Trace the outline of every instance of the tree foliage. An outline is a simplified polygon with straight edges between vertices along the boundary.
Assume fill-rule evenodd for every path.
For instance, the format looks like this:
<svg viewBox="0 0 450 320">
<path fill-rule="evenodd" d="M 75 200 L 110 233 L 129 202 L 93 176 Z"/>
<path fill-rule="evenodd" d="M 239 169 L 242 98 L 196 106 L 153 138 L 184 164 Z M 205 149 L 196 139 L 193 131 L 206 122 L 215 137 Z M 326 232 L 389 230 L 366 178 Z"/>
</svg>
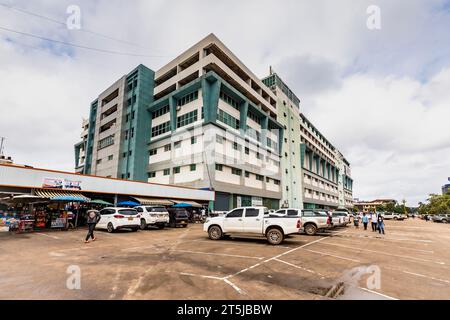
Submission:
<svg viewBox="0 0 450 320">
<path fill-rule="evenodd" d="M 450 192 L 447 192 L 449 193 L 443 195 L 431 194 L 429 198 L 426 203 L 419 203 L 419 209 L 418 209 L 420 214 L 431 214 L 429 215 L 438 214 L 450 214 Z"/>
</svg>

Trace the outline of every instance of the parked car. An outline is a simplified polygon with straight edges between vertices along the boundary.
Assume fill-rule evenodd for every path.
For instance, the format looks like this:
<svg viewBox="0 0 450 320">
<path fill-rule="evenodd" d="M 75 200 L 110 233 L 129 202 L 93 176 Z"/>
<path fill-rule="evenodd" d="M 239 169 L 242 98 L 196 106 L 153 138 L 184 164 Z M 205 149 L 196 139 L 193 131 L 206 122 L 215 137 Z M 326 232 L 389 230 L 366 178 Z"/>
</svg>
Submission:
<svg viewBox="0 0 450 320">
<path fill-rule="evenodd" d="M 436 214 L 432 216 L 432 221 L 435 222 L 449 223 L 450 221 L 450 214 Z"/>
<path fill-rule="evenodd" d="M 154 226 L 160 229 L 164 229 L 165 225 L 169 223 L 170 218 L 169 217 L 169 213 L 164 206 L 139 206 L 134 208 L 141 214 L 140 225 L 140 229 L 143 230 L 150 226 Z"/>
<path fill-rule="evenodd" d="M 183 208 L 167 208 L 167 210 L 169 214 L 169 226 L 175 228 L 180 226 L 183 227 L 187 227 L 189 220 L 189 215 L 187 210 Z"/>
<path fill-rule="evenodd" d="M 338 222 L 337 226 L 346 226 L 351 223 L 350 220 L 350 215 L 345 211 L 335 211 L 331 214 L 333 214 L 333 219 L 335 216 L 340 218 L 339 222 Z M 334 224 L 334 221 L 333 222 Z"/>
<path fill-rule="evenodd" d="M 277 245 L 283 242 L 285 236 L 299 232 L 301 228 L 301 221 L 300 217 L 296 216 L 279 217 L 273 214 L 269 214 L 269 210 L 265 207 L 241 207 L 230 211 L 226 215 L 207 219 L 204 225 L 204 231 L 208 233 L 210 239 L 214 240 L 218 240 L 222 238 L 226 235 L 248 235 L 252 236 L 259 235 L 265 237 L 270 244 Z"/>
<path fill-rule="evenodd" d="M 137 231 L 140 226 L 140 219 L 141 215 L 134 209 L 130 208 L 125 208 L 110 207 L 100 210 L 101 217 L 99 221 L 96 226 L 97 229 L 106 229 L 110 233 L 120 229 L 130 229 L 133 231 Z"/>
<path fill-rule="evenodd" d="M 383 212 L 385 213 L 381 213 L 384 219 L 387 220 L 403 220 L 407 218 L 405 214 L 401 214 L 390 212 Z"/>
<path fill-rule="evenodd" d="M 303 210 L 297 209 L 290 208 L 286 209 L 281 209 L 276 211 L 273 215 L 280 217 L 286 217 L 284 216 L 292 217 L 296 216 L 301 218 L 301 222 L 302 226 L 300 232 L 304 232 L 308 235 L 315 235 L 319 231 L 331 228 L 332 224 L 330 219 L 326 211 L 322 210 L 309 210 L 307 209 Z"/>
</svg>

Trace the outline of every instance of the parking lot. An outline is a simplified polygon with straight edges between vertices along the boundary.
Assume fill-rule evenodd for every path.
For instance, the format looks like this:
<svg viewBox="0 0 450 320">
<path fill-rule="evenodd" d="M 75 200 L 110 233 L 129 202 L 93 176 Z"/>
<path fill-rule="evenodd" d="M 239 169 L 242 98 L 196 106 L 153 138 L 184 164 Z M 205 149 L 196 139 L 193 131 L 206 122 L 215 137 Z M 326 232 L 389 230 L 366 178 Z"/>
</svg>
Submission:
<svg viewBox="0 0 450 320">
<path fill-rule="evenodd" d="M 289 237 L 281 246 L 271 246 L 263 239 L 230 239 L 218 241 L 209 240 L 199 224 L 191 225 L 187 228 L 140 231 L 136 233 L 124 231 L 111 234 L 100 231 L 96 233 L 98 241 L 84 245 L 85 230 L 62 232 L 38 232 L 27 234 L 0 233 L 1 248 L 0 255 L 0 299 L 331 299 L 450 299 L 450 226 L 414 219 L 406 221 L 387 221 L 385 236 L 351 226 L 337 229 L 329 233 L 315 236 L 297 235 Z M 66 288 L 71 265 L 80 270 L 81 288 L 73 290 Z M 331 291 L 339 294 L 326 296 Z"/>
</svg>

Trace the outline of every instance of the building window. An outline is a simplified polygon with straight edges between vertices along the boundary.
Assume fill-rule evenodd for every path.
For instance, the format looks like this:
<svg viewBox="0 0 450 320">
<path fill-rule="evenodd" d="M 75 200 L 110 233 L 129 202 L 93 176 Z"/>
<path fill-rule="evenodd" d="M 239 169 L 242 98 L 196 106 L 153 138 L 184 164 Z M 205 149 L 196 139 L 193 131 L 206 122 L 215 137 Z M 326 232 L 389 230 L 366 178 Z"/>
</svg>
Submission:
<svg viewBox="0 0 450 320">
<path fill-rule="evenodd" d="M 220 99 L 222 100 L 237 110 L 239 110 L 239 105 L 237 101 L 222 91 L 220 93 Z"/>
<path fill-rule="evenodd" d="M 270 183 L 270 178 L 268 177 L 266 177 L 266 183 Z"/>
<path fill-rule="evenodd" d="M 123 154 L 123 158 L 126 158 L 127 156 L 127 152 L 124 152 Z"/>
<path fill-rule="evenodd" d="M 109 155 L 108 157 L 108 161 L 114 160 L 113 159 L 113 155 Z"/>
<path fill-rule="evenodd" d="M 219 171 L 223 171 L 223 165 L 221 164 L 216 164 L 215 167 L 216 170 Z"/>
<path fill-rule="evenodd" d="M 256 175 L 256 180 L 261 181 L 265 180 L 263 179 L 265 178 L 261 175 L 256 174 L 258 175 Z"/>
<path fill-rule="evenodd" d="M 174 174 L 179 174 L 180 172 L 180 167 L 174 167 Z"/>
<path fill-rule="evenodd" d="M 135 137 L 134 136 L 134 128 L 131 128 L 131 138 Z"/>
<path fill-rule="evenodd" d="M 261 142 L 261 133 L 258 131 L 248 126 L 247 127 L 246 134 L 250 137 L 258 141 L 259 142 Z"/>
<path fill-rule="evenodd" d="M 247 147 L 245 147 L 245 154 L 249 155 L 249 148 Z"/>
<path fill-rule="evenodd" d="M 165 176 L 170 175 L 170 169 L 164 169 L 163 174 Z"/>
<path fill-rule="evenodd" d="M 245 177 L 248 178 L 249 178 L 250 174 L 250 172 L 246 171 L 245 172 Z"/>
<path fill-rule="evenodd" d="M 165 114 L 169 113 L 170 109 L 169 110 L 169 105 L 167 105 L 157 110 L 152 112 L 152 119 L 155 119 Z"/>
<path fill-rule="evenodd" d="M 164 146 L 164 152 L 168 152 L 171 151 L 171 144 L 168 144 Z"/>
<path fill-rule="evenodd" d="M 176 141 L 178 142 L 174 142 L 174 149 L 177 149 L 181 147 L 181 141 Z"/>
<path fill-rule="evenodd" d="M 129 152 L 129 156 L 131 156 L 132 155 L 132 151 L 130 150 Z"/>
<path fill-rule="evenodd" d="M 156 148 L 154 149 L 149 150 L 149 156 L 152 156 L 157 154 L 157 149 Z"/>
<path fill-rule="evenodd" d="M 152 132 L 151 136 L 154 137 L 158 136 L 167 132 L 170 131 L 170 121 L 168 121 L 152 128 Z"/>
<path fill-rule="evenodd" d="M 251 111 L 249 110 L 247 114 L 248 118 L 249 118 L 258 124 L 261 125 L 261 118 L 257 115 Z"/>
<path fill-rule="evenodd" d="M 256 158 L 258 159 L 262 159 L 262 155 L 258 152 L 256 154 Z"/>
<path fill-rule="evenodd" d="M 101 164 L 102 160 L 103 159 L 99 159 L 95 162 L 98 164 L 96 165 Z"/>
<path fill-rule="evenodd" d="M 191 137 L 191 144 L 196 144 L 197 142 L 197 137 Z"/>
<path fill-rule="evenodd" d="M 234 129 L 239 129 L 240 123 L 240 121 L 232 116 L 226 112 L 220 109 L 218 109 L 217 120 L 222 122 L 227 125 L 233 128 Z"/>
<path fill-rule="evenodd" d="M 240 151 L 241 150 L 241 146 L 236 142 L 233 142 L 233 149 L 235 150 L 239 150 Z"/>
<path fill-rule="evenodd" d="M 224 138 L 224 137 L 217 135 L 216 136 L 216 142 L 220 144 L 223 144 Z"/>
<path fill-rule="evenodd" d="M 194 92 L 188 94 L 180 98 L 177 102 L 177 106 L 182 106 L 191 102 L 198 99 L 198 91 L 194 91 Z"/>
<path fill-rule="evenodd" d="M 177 117 L 177 128 L 179 128 L 190 124 L 198 120 L 198 110 L 194 110 L 190 112 L 181 116 Z"/>
<path fill-rule="evenodd" d="M 190 171 L 196 171 L 196 164 L 191 164 L 190 167 Z"/>
<path fill-rule="evenodd" d="M 98 146 L 98 150 L 105 148 L 114 144 L 114 135 L 111 135 L 99 141 Z"/>
<path fill-rule="evenodd" d="M 128 140 L 129 136 L 129 130 L 126 130 L 125 133 L 125 138 L 123 139 Z"/>
<path fill-rule="evenodd" d="M 148 174 L 148 178 L 155 178 L 156 176 L 156 172 L 149 172 Z"/>
<path fill-rule="evenodd" d="M 232 168 L 232 174 L 240 176 L 242 175 L 242 170 L 240 169 Z"/>
</svg>

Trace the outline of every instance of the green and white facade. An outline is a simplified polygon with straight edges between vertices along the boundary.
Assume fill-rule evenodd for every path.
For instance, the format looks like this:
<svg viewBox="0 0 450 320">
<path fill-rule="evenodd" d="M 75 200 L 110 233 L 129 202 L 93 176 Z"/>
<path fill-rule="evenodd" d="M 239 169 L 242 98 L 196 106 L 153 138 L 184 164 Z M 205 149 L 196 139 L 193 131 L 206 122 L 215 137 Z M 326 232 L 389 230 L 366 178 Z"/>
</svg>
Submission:
<svg viewBox="0 0 450 320">
<path fill-rule="evenodd" d="M 303 207 L 304 197 L 302 167 L 305 147 L 301 142 L 301 118 L 299 110 L 299 100 L 289 91 L 284 90 L 279 86 L 267 85 L 267 78 L 262 81 L 249 70 L 218 38 L 211 34 L 156 72 L 141 65 L 111 86 L 92 103 L 89 120 L 83 124 L 82 142 L 75 145 L 76 170 L 82 173 L 164 184 L 171 184 L 201 189 L 215 189 L 214 210 L 225 211 L 237 206 L 254 205 L 264 205 L 270 208 L 277 208 L 281 206 Z"/>
</svg>

